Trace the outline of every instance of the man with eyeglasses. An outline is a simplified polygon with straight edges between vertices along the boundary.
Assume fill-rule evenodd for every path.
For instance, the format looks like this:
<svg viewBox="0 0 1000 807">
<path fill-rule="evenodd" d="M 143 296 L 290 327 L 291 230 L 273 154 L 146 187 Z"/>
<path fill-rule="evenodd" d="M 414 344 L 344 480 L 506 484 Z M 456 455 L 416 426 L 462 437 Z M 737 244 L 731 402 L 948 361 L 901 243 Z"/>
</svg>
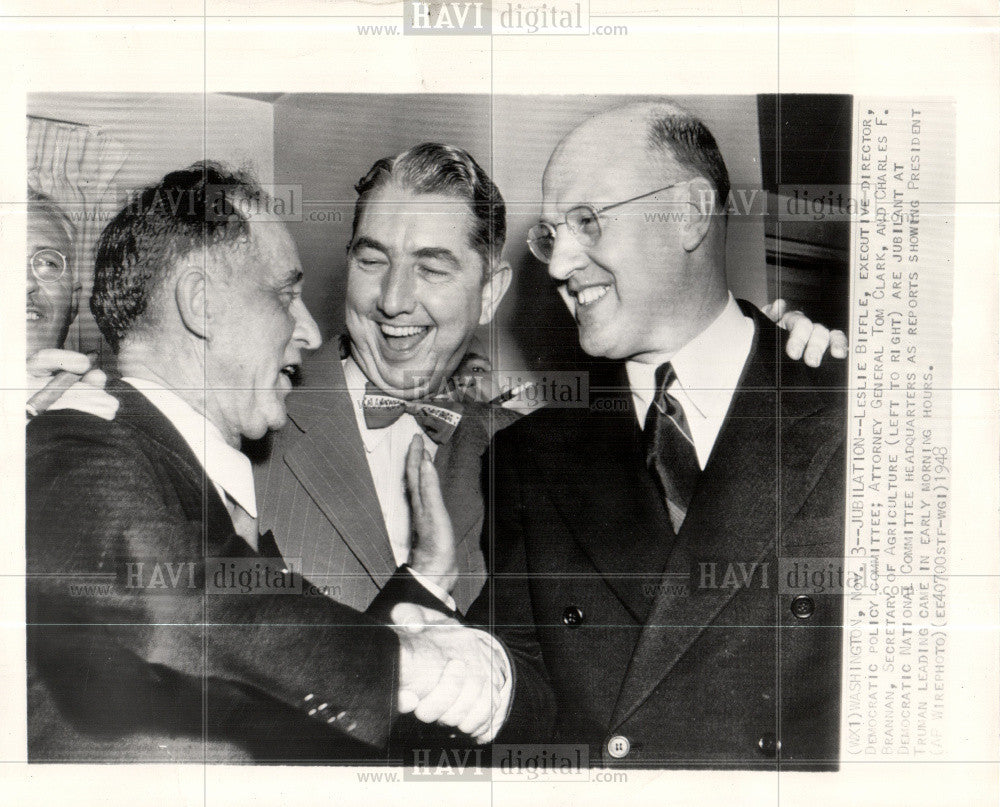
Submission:
<svg viewBox="0 0 1000 807">
<path fill-rule="evenodd" d="M 81 286 L 74 266 L 75 228 L 64 212 L 49 196 L 29 189 L 27 214 L 26 307 L 26 348 L 27 392 L 32 396 L 29 402 L 29 414 L 34 414 L 63 395 L 64 391 L 81 379 L 88 385 L 75 391 L 63 403 L 68 403 L 104 386 L 106 378 L 102 371 L 92 368 L 91 358 L 83 354 L 63 347 L 71 324 L 77 313 Z M 102 405 L 101 411 L 107 410 L 110 399 L 96 393 L 88 396 Z M 45 386 L 46 392 L 38 393 Z"/>
<path fill-rule="evenodd" d="M 586 410 L 553 407 L 531 414 L 497 435 L 491 449 L 492 493 L 484 541 L 493 550 L 491 577 L 468 617 L 495 626 L 513 661 L 515 684 L 508 717 L 496 741 L 586 743 L 593 761 L 647 767 L 836 769 L 838 750 L 842 594 L 791 589 L 786 565 L 839 565 L 844 552 L 845 400 L 842 364 L 813 369 L 784 355 L 786 337 L 754 305 L 734 299 L 725 281 L 728 174 L 715 140 L 702 121 L 670 102 L 628 105 L 593 117 L 568 134 L 556 148 L 544 173 L 542 221 L 530 231 L 529 247 L 546 268 L 576 322 L 585 352 L 612 360 L 608 382 L 592 396 L 606 399 Z"/>
<path fill-rule="evenodd" d="M 480 541 L 484 510 L 480 475 L 482 456 L 494 432 L 517 419 L 514 412 L 487 403 L 497 391 L 488 391 L 489 355 L 474 339 L 478 327 L 490 322 L 510 283 L 512 270 L 502 256 L 506 231 L 505 205 L 499 189 L 467 151 L 449 144 L 423 143 L 375 163 L 360 182 L 347 261 L 346 346 L 330 343 L 304 362 L 299 386 L 289 394 L 289 425 L 273 435 L 265 457 L 255 465 L 261 528 L 271 530 L 284 556 L 303 558 L 305 576 L 325 595 L 356 608 L 387 612 L 383 604 L 406 598 L 431 607 L 443 607 L 413 577 L 436 584 L 441 602 L 464 613 L 478 594 L 487 575 Z M 454 529 L 446 540 L 411 515 L 404 476 L 414 439 L 420 439 L 442 482 L 444 502 Z M 800 315 L 789 321 L 809 359 L 813 350 L 837 352 L 839 341 Z M 451 378 L 460 401 L 443 400 Z"/>
<path fill-rule="evenodd" d="M 263 528 L 272 530 L 284 555 L 303 558 L 306 574 L 324 593 L 355 608 L 366 609 L 385 588 L 400 565 L 436 582 L 449 604 L 464 612 L 478 595 L 486 575 L 480 541 L 483 516 L 480 463 L 493 433 L 516 420 L 518 413 L 487 403 L 501 391 L 490 389 L 488 352 L 474 341 L 477 329 L 491 321 L 509 286 L 513 271 L 502 255 L 506 233 L 506 209 L 500 190 L 469 153 L 455 145 L 424 143 L 375 162 L 356 187 L 358 196 L 348 248 L 346 310 L 347 337 L 341 345 L 331 342 L 304 362 L 299 386 L 289 395 L 290 426 L 273 436 L 256 468 Z M 407 452 L 414 437 L 419 435 L 441 479 L 454 531 L 454 542 L 416 541 L 404 481 Z M 786 320 L 806 361 L 819 361 L 829 344 L 832 355 L 841 355 L 844 338 L 796 313 Z M 457 401 L 444 399 L 450 383 Z M 446 430 L 437 427 L 445 417 L 453 422 Z"/>
</svg>

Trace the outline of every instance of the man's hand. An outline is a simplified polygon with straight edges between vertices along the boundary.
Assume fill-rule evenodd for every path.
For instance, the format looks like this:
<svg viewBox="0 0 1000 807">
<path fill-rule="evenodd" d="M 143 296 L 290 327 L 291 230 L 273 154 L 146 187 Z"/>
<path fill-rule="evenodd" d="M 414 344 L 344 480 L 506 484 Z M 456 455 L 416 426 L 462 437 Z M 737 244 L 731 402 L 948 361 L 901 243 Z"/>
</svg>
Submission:
<svg viewBox="0 0 1000 807">
<path fill-rule="evenodd" d="M 104 389 L 107 379 L 103 371 L 94 368 L 91 356 L 68 350 L 49 348 L 38 351 L 27 360 L 27 386 L 29 390 L 36 391 L 44 387 L 53 380 L 53 377 L 62 372 L 72 373 L 80 377 L 73 382 L 81 381 L 99 389 Z"/>
<path fill-rule="evenodd" d="M 455 620 L 435 611 L 410 603 L 402 603 L 393 608 L 392 617 L 400 643 L 400 683 L 398 707 L 401 712 L 413 712 L 415 717 L 425 723 L 438 723 L 455 727 L 481 744 L 493 739 L 502 722 L 501 695 L 506 679 L 507 664 L 497 646 L 487 635 L 463 626 Z"/>
<path fill-rule="evenodd" d="M 28 399 L 26 409 L 30 417 L 40 414 L 58 403 L 60 408 L 78 408 L 109 420 L 113 418 L 118 406 L 118 401 L 103 391 L 108 379 L 104 372 L 93 367 L 93 356 L 60 349 L 43 349 L 32 355 L 26 362 Z"/>
<path fill-rule="evenodd" d="M 415 435 L 409 447 L 406 460 L 406 485 L 411 508 L 411 518 L 415 534 L 415 541 L 410 553 L 409 564 L 415 571 L 450 594 L 458 578 L 454 533 L 450 518 L 445 507 L 438 477 L 429 453 L 424 450 L 422 436 Z"/>
<path fill-rule="evenodd" d="M 802 311 L 788 311 L 786 301 L 780 298 L 764 308 L 763 313 L 779 326 L 790 332 L 786 345 L 786 351 L 789 357 L 795 360 L 802 359 L 808 366 L 817 367 L 821 364 L 824 355 L 828 348 L 833 358 L 842 359 L 846 358 L 848 350 L 848 339 L 842 330 L 831 330 L 820 324 L 814 324 Z"/>
</svg>

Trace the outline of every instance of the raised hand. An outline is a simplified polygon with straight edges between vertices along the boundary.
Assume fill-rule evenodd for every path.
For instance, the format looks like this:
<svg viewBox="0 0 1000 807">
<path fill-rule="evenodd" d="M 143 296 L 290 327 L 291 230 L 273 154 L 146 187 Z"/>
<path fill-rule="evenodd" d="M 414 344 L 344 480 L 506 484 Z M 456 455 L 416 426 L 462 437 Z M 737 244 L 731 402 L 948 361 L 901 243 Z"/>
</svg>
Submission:
<svg viewBox="0 0 1000 807">
<path fill-rule="evenodd" d="M 830 330 L 821 324 L 814 324 L 802 311 L 788 311 L 787 302 L 780 298 L 762 309 L 763 313 L 779 326 L 790 332 L 786 345 L 786 351 L 789 357 L 795 360 L 801 359 L 810 367 L 819 367 L 828 347 L 831 357 L 839 359 L 846 358 L 848 350 L 848 339 L 842 330 Z"/>
<path fill-rule="evenodd" d="M 450 518 L 445 507 L 438 477 L 429 453 L 425 451 L 422 436 L 415 435 L 409 447 L 406 460 L 406 485 L 411 508 L 411 522 L 414 526 L 415 540 L 410 552 L 409 564 L 416 572 L 433 582 L 446 592 L 451 592 L 458 578 L 454 533 Z"/>
<path fill-rule="evenodd" d="M 471 629 L 440 613 L 411 603 L 403 603 L 393 608 L 392 617 L 401 646 L 398 706 L 401 712 L 411 712 L 422 722 L 453 726 L 482 744 L 495 736 L 506 713 L 508 664 L 498 644 L 483 632 Z"/>
</svg>

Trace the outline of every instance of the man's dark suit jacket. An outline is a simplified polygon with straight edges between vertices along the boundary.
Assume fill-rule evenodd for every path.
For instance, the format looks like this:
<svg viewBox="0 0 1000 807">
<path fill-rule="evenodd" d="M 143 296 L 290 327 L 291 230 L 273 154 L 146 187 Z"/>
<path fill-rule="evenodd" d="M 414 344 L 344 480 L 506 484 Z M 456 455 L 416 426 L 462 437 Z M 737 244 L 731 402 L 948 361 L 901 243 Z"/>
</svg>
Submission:
<svg viewBox="0 0 1000 807">
<path fill-rule="evenodd" d="M 514 656 L 516 685 L 511 714 L 497 741 L 589 743 L 592 761 L 639 766 L 828 769 L 837 767 L 838 750 L 842 596 L 836 590 L 821 594 L 787 584 L 793 563 L 838 564 L 844 552 L 845 395 L 838 367 L 826 365 L 818 372 L 786 358 L 778 331 L 758 310 L 740 303 L 755 319 L 755 340 L 727 416 L 677 538 L 645 462 L 645 447 L 622 365 L 616 386 L 591 410 L 545 408 L 495 436 L 492 513 L 483 534 L 496 553 L 489 583 L 468 616 L 473 621 L 493 625 Z"/>
<path fill-rule="evenodd" d="M 205 594 L 206 558 L 246 558 L 248 563 L 268 563 L 235 533 L 229 514 L 198 460 L 175 428 L 136 389 L 118 380 L 108 386 L 121 405 L 113 422 L 72 410 L 45 413 L 29 425 L 27 435 L 27 570 L 28 748 L 30 761 L 242 761 L 350 760 L 371 757 L 388 738 L 394 716 L 398 645 L 392 631 L 329 599 L 284 593 Z M 142 586 L 152 582 L 156 563 L 167 590 L 129 586 L 128 564 L 145 563 Z"/>
<path fill-rule="evenodd" d="M 255 448 L 254 470 L 261 530 L 271 530 L 284 558 L 301 559 L 303 573 L 334 599 L 360 610 L 366 609 L 390 580 L 397 568 L 335 341 L 331 341 L 303 365 L 303 385 L 292 392 L 287 400 L 290 424 L 270 437 L 270 445 Z M 469 404 L 451 440 L 439 447 L 434 460 L 456 536 L 459 579 L 452 594 L 460 611 L 467 609 L 483 586 L 485 566 L 479 543 L 483 519 L 483 493 L 480 486 L 481 461 L 494 432 L 518 418 L 515 412 L 482 404 Z"/>
</svg>

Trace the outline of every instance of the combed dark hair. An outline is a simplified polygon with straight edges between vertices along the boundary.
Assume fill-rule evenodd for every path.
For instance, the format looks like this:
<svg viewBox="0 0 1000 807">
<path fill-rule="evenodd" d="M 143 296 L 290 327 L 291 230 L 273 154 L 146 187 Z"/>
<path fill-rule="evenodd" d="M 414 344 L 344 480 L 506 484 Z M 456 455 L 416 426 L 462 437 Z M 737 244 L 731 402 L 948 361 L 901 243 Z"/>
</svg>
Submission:
<svg viewBox="0 0 1000 807">
<path fill-rule="evenodd" d="M 701 120 L 685 110 L 675 107 L 666 106 L 653 109 L 648 122 L 648 141 L 651 148 L 669 154 L 682 166 L 702 175 L 711 182 L 715 189 L 717 206 L 722 210 L 726 210 L 730 189 L 730 182 L 726 165 L 713 135 Z"/>
<path fill-rule="evenodd" d="M 417 193 L 436 193 L 455 196 L 468 202 L 477 222 L 470 235 L 471 245 L 484 259 L 487 273 L 499 260 L 506 237 L 506 215 L 504 199 L 496 185 L 468 152 L 458 147 L 437 143 L 424 143 L 408 149 L 395 157 L 379 159 L 355 186 L 358 196 L 352 226 L 352 240 L 370 195 L 387 184 L 392 179 L 408 190 Z"/>
<path fill-rule="evenodd" d="M 168 174 L 158 183 L 138 191 L 101 233 L 96 249 L 94 282 L 90 307 L 101 332 L 116 353 L 125 336 L 144 321 L 151 297 L 179 260 L 191 253 L 222 246 L 250 243 L 249 216 L 240 208 L 251 202 L 262 202 L 266 196 L 256 181 L 247 173 L 231 170 L 217 163 L 205 161 Z"/>
</svg>

